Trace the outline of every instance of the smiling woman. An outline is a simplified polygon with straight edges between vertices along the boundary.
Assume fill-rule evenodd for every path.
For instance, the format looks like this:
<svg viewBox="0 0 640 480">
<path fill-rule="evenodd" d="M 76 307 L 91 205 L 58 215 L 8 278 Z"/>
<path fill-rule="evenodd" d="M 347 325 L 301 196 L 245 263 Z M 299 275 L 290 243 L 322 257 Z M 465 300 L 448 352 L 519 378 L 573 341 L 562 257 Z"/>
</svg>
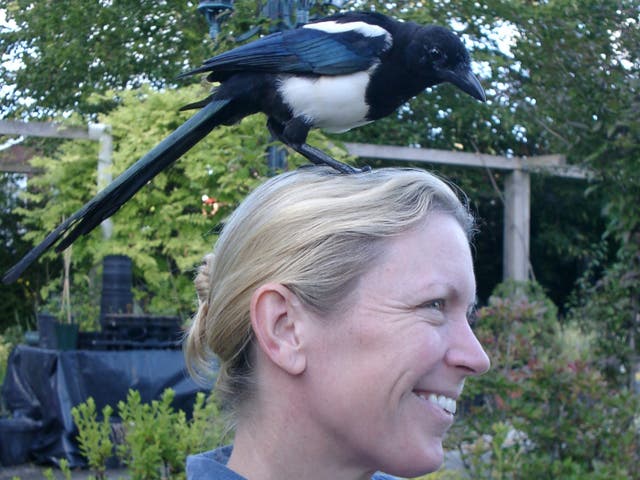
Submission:
<svg viewBox="0 0 640 480">
<path fill-rule="evenodd" d="M 274 479 L 278 478 L 333 479 L 389 478 L 387 474 L 409 477 L 437 470 L 443 460 L 442 441 L 453 420 L 466 376 L 483 374 L 489 367 L 488 358 L 470 328 L 469 313 L 473 308 L 476 288 L 469 244 L 474 219 L 445 182 L 422 170 L 386 169 L 346 176 L 325 168 L 311 167 L 273 177 L 251 194 L 228 220 L 212 254 L 208 255 L 195 280 L 200 304 L 186 342 L 187 359 L 194 373 L 205 373 L 215 356 L 221 362 L 216 389 L 235 420 L 234 446 L 189 457 L 187 470 L 190 479 Z"/>
</svg>

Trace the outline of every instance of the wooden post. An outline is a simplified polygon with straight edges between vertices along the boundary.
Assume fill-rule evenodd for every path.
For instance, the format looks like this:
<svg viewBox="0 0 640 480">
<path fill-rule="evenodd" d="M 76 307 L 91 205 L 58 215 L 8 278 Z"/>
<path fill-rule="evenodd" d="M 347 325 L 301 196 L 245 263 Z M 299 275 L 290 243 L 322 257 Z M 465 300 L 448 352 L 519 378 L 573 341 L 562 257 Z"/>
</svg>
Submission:
<svg viewBox="0 0 640 480">
<path fill-rule="evenodd" d="M 111 183 L 113 178 L 112 173 L 112 153 L 113 149 L 111 131 L 110 126 L 102 123 L 97 123 L 93 124 L 89 124 L 88 130 L 89 134 L 89 138 L 99 141 L 100 149 L 99 148 L 97 171 L 97 180 L 98 192 Z M 111 218 L 107 218 L 101 224 L 102 233 L 105 240 L 111 238 L 113 230 L 113 222 Z"/>
<path fill-rule="evenodd" d="M 530 172 L 520 169 L 515 169 L 506 175 L 504 194 L 505 203 L 504 212 L 503 278 L 524 281 L 529 280 L 530 264 L 529 260 L 530 244 L 529 240 L 530 228 Z"/>
</svg>

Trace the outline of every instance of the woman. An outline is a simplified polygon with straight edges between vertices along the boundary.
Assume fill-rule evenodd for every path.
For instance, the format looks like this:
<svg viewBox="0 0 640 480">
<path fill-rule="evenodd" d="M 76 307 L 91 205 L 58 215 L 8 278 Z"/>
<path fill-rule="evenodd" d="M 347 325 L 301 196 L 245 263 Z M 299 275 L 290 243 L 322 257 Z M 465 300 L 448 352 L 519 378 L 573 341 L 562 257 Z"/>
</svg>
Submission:
<svg viewBox="0 0 640 480">
<path fill-rule="evenodd" d="M 470 328 L 476 290 L 470 245 L 474 219 L 447 184 L 423 170 L 385 169 L 347 176 L 325 168 L 311 167 L 272 178 L 251 194 L 229 219 L 195 280 L 200 304 L 186 342 L 187 360 L 193 371 L 206 372 L 215 356 L 220 364 L 216 392 L 235 419 L 234 447 L 188 457 L 187 475 L 191 480 L 210 479 L 384 479 L 385 473 L 409 478 L 436 470 L 443 462 L 442 440 L 453 419 L 466 377 L 487 372 L 490 361 Z"/>
</svg>

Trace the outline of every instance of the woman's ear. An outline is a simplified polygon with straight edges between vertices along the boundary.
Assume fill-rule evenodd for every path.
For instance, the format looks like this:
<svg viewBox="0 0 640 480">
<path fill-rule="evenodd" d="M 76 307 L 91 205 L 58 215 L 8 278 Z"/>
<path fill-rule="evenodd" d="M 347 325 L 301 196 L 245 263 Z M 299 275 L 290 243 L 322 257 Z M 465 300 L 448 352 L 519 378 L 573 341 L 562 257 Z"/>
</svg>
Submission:
<svg viewBox="0 0 640 480">
<path fill-rule="evenodd" d="M 293 308 L 293 304 L 298 304 L 297 299 L 293 293 L 283 285 L 275 283 L 270 283 L 261 286 L 252 295 L 250 312 L 252 327 L 260 348 L 273 363 L 291 375 L 300 375 L 306 368 L 306 357 L 301 347 L 301 332 L 303 328 L 299 309 Z"/>
</svg>

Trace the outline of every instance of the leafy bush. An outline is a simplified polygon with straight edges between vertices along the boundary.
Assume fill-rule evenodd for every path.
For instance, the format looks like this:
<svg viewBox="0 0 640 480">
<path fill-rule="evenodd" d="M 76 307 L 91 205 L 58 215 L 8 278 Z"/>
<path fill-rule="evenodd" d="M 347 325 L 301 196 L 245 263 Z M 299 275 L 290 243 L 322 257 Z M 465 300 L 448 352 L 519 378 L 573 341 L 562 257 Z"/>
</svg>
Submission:
<svg viewBox="0 0 640 480">
<path fill-rule="evenodd" d="M 571 479 L 638 478 L 640 461 L 640 442 L 637 422 L 640 400 L 631 391 L 611 385 L 590 358 L 576 358 L 576 351 L 566 351 L 556 309 L 538 285 L 509 283 L 497 288 L 486 307 L 480 310 L 477 334 L 492 358 L 493 369 L 484 376 L 468 381 L 466 393 L 473 401 L 463 409 L 463 419 L 456 423 L 449 438 L 449 447 L 460 451 L 472 478 L 510 479 L 565 478 Z"/>
<path fill-rule="evenodd" d="M 638 360 L 640 356 L 640 262 L 640 234 L 636 234 L 629 239 L 629 243 L 618 251 L 616 261 L 609 265 L 603 267 L 601 258 L 596 257 L 581 280 L 574 296 L 571 316 L 583 331 L 594 332 L 593 354 L 598 360 L 599 367 L 610 381 L 620 385 L 629 385 L 633 383 Z M 599 278 L 594 283 L 593 277 Z"/>
<path fill-rule="evenodd" d="M 97 417 L 96 407 L 94 399 L 90 397 L 87 401 L 72 408 L 72 416 L 78 428 L 78 440 L 81 454 L 87 459 L 89 466 L 95 474 L 98 480 L 104 480 L 106 471 L 106 463 L 113 453 L 113 443 L 111 440 L 111 423 L 110 421 L 113 410 L 108 404 L 102 409 L 102 419 L 100 422 Z"/>
<path fill-rule="evenodd" d="M 118 414 L 122 423 L 123 437 L 120 443 L 112 440 L 113 436 L 111 425 L 113 409 L 106 405 L 99 420 L 94 401 L 91 397 L 85 402 L 73 408 L 73 414 L 79 433 L 77 437 L 81 452 L 98 478 L 104 478 L 107 460 L 115 453 L 128 467 L 132 479 L 137 480 L 184 478 L 185 462 L 188 454 L 213 448 L 224 443 L 226 431 L 218 406 L 212 396 L 207 399 L 203 393 L 197 393 L 191 420 L 187 420 L 185 413 L 181 410 L 175 411 L 171 405 L 175 397 L 173 389 L 166 389 L 159 399 L 144 404 L 138 391 L 130 390 L 126 400 L 118 403 Z"/>
</svg>

